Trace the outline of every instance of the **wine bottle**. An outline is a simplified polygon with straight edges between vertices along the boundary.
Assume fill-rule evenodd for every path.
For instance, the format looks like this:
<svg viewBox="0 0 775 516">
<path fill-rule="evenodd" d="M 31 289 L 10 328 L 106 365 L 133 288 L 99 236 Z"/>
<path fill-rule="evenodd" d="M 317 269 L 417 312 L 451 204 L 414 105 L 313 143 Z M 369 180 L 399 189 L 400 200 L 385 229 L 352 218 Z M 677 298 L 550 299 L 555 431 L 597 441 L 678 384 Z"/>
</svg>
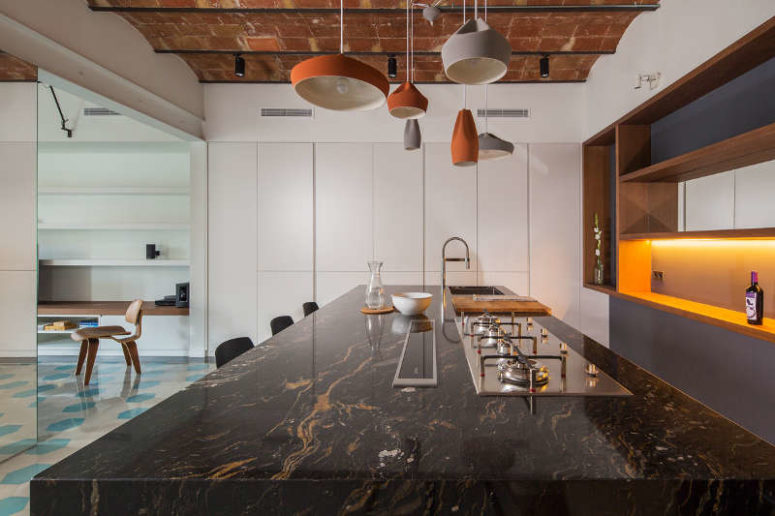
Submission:
<svg viewBox="0 0 775 516">
<path fill-rule="evenodd" d="M 746 290 L 746 316 L 749 324 L 756 325 L 761 325 L 762 323 L 764 311 L 763 302 L 763 291 L 758 282 L 758 273 L 755 271 L 751 271 L 751 284 Z"/>
</svg>

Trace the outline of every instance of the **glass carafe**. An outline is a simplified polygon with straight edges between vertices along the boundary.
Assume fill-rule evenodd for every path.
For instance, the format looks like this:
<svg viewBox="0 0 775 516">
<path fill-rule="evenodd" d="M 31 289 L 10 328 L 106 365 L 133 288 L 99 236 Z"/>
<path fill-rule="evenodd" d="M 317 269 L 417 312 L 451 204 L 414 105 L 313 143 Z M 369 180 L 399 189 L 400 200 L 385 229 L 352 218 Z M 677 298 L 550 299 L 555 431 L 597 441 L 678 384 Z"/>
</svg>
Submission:
<svg viewBox="0 0 775 516">
<path fill-rule="evenodd" d="M 369 261 L 368 264 L 371 274 L 369 282 L 367 286 L 365 304 L 370 309 L 382 309 L 385 305 L 384 289 L 381 279 L 381 269 L 384 263 L 380 261 Z"/>
</svg>

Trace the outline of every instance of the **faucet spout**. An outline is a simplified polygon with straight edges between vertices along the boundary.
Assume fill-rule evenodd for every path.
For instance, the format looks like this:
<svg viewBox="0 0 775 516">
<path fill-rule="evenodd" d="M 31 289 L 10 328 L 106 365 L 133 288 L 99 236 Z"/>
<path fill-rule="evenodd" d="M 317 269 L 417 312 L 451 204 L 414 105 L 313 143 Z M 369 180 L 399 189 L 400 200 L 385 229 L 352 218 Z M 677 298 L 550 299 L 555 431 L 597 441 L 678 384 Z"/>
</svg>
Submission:
<svg viewBox="0 0 775 516">
<path fill-rule="evenodd" d="M 441 305 L 442 315 L 442 322 L 444 319 L 444 315 L 446 303 L 446 262 L 457 262 L 464 261 L 466 269 L 470 269 L 470 251 L 467 243 L 462 237 L 454 236 L 447 239 L 443 245 L 442 250 L 441 290 L 442 301 Z M 460 242 L 465 246 L 465 258 L 447 258 L 446 251 L 448 244 L 456 240 Z"/>
</svg>

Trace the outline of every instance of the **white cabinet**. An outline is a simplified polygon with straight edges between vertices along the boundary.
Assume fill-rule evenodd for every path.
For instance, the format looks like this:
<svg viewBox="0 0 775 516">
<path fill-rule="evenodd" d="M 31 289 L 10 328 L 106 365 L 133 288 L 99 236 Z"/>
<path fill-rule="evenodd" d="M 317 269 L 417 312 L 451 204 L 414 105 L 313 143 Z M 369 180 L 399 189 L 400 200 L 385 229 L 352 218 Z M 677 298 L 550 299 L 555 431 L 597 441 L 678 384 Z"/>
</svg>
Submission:
<svg viewBox="0 0 775 516">
<path fill-rule="evenodd" d="M 476 194 L 477 182 L 477 174 L 476 167 L 456 167 L 452 165 L 449 144 L 434 143 L 425 145 L 425 261 L 426 283 L 434 285 L 436 278 L 427 273 L 441 271 L 441 247 L 449 237 L 456 236 L 462 237 L 469 244 L 471 256 L 471 273 L 476 282 L 477 256 L 477 198 Z M 452 242 L 448 248 L 448 257 L 463 257 L 465 252 L 460 242 Z M 447 265 L 448 271 L 465 271 L 464 262 L 452 263 Z"/>
<path fill-rule="evenodd" d="M 0 326 L 3 330 L 0 334 L 0 357 L 36 357 L 36 296 L 35 292 L 36 280 L 36 273 L 32 271 L 0 271 Z"/>
<path fill-rule="evenodd" d="M 311 143 L 259 143 L 258 160 L 258 271 L 313 271 L 313 209 L 314 205 L 313 192 L 313 147 Z"/>
<path fill-rule="evenodd" d="M 233 337 L 246 336 L 256 339 L 257 287 L 257 202 L 257 145 L 253 143 L 210 143 L 209 147 L 208 196 L 208 249 L 209 269 L 208 288 L 209 310 L 208 316 L 210 353 L 221 342 Z"/>
<path fill-rule="evenodd" d="M 258 271 L 258 311 L 257 328 L 258 342 L 262 342 L 271 337 L 270 322 L 273 318 L 282 315 L 290 315 L 297 323 L 303 316 L 302 303 L 313 300 L 313 272 L 309 271 L 275 272 L 266 272 Z"/>
<path fill-rule="evenodd" d="M 367 262 L 373 258 L 372 194 L 372 144 L 335 143 L 315 145 L 316 233 L 315 237 L 316 253 L 316 270 L 321 271 L 353 271 L 368 270 Z"/>
<path fill-rule="evenodd" d="M 398 271 L 417 272 L 422 271 L 423 263 L 423 151 L 406 151 L 402 144 L 392 143 L 374 144 L 374 226 L 375 258 L 384 262 L 384 271 Z"/>
<path fill-rule="evenodd" d="M 370 273 L 366 271 L 359 272 L 316 272 L 316 299 L 320 307 L 322 307 L 357 286 L 363 285 L 364 302 L 365 300 L 365 287 L 369 280 Z"/>
<path fill-rule="evenodd" d="M 555 316 L 575 327 L 579 328 L 579 291 L 581 284 L 580 250 L 581 238 L 579 217 L 581 200 L 580 191 L 581 161 L 579 144 L 531 144 L 529 148 L 530 226 L 530 294 L 551 308 Z"/>
<path fill-rule="evenodd" d="M 483 271 L 528 271 L 528 239 L 527 146 L 519 143 L 510 157 L 496 160 L 481 161 L 478 165 L 478 253 L 479 269 Z"/>
<path fill-rule="evenodd" d="M 34 143 L 0 143 L 0 220 L 5 221 L 0 226 L 0 270 L 34 270 L 36 266 L 35 250 L 36 244 L 35 191 L 36 159 L 36 148 Z"/>
</svg>

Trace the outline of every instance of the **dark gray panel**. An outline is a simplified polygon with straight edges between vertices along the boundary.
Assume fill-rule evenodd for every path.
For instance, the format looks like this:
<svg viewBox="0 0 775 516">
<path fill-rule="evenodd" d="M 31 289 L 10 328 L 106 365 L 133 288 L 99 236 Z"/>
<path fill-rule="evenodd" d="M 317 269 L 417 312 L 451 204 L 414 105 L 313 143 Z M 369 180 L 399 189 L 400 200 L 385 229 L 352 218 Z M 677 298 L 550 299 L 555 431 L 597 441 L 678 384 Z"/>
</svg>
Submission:
<svg viewBox="0 0 775 516">
<path fill-rule="evenodd" d="M 612 350 L 627 358 L 768 441 L 775 444 L 775 371 L 775 344 L 751 338 L 716 327 L 617 298 L 610 297 L 610 345 Z"/>
<path fill-rule="evenodd" d="M 652 163 L 656 163 L 771 123 L 775 122 L 775 57 L 721 87 L 654 123 L 651 127 L 652 151 Z"/>
</svg>

